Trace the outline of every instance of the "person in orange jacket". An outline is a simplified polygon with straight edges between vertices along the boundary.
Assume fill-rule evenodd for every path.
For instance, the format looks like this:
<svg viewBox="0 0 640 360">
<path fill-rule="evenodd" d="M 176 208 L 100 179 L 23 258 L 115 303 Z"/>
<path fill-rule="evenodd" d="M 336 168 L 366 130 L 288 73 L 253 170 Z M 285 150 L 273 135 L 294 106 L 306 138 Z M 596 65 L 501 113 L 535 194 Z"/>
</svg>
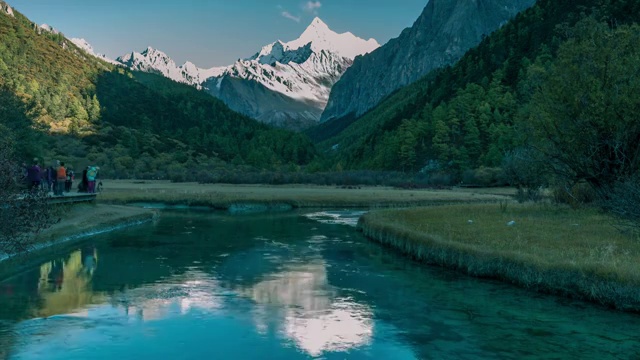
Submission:
<svg viewBox="0 0 640 360">
<path fill-rule="evenodd" d="M 61 162 L 59 167 L 56 170 L 56 179 L 57 195 L 62 196 L 64 195 L 65 185 L 65 183 L 67 179 L 66 170 L 64 162 Z"/>
</svg>

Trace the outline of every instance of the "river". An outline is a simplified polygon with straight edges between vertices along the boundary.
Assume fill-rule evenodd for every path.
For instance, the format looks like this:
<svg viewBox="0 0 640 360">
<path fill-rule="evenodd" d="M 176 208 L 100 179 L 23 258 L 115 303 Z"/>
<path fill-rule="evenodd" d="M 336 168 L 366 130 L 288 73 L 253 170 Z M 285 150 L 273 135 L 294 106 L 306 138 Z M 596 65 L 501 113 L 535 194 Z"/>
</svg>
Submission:
<svg viewBox="0 0 640 360">
<path fill-rule="evenodd" d="M 640 315 L 611 311 L 586 303 L 525 291 L 497 281 L 471 278 L 448 270 L 422 265 L 367 240 L 354 228 L 360 212 L 308 211 L 245 215 L 198 211 L 164 211 L 158 222 L 94 237 L 79 245 L 71 247 L 23 273 L 0 283 L 0 358 L 29 359 L 399 359 L 640 359 Z"/>
</svg>

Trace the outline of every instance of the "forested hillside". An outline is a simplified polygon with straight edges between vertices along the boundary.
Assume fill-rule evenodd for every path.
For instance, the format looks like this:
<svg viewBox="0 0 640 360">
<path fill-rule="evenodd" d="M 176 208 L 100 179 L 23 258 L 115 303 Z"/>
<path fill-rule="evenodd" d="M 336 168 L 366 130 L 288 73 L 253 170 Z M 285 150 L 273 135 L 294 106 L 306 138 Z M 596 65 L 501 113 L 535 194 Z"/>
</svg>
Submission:
<svg viewBox="0 0 640 360">
<path fill-rule="evenodd" d="M 44 31 L 15 10 L 10 14 L 4 11 L 0 15 L 0 109 L 1 136 L 13 138 L 24 159 L 37 156 L 50 160 L 55 158 L 66 161 L 78 168 L 92 162 L 102 167 L 104 176 L 125 177 L 187 177 L 200 169 L 231 168 L 242 164 L 264 169 L 306 164 L 316 155 L 310 141 L 304 136 L 270 128 L 230 110 L 220 101 L 189 86 L 178 84 L 157 75 L 131 72 L 101 61 L 85 53 L 62 35 Z"/>
<path fill-rule="evenodd" d="M 637 94 L 639 64 L 632 42 L 637 36 L 639 29 L 635 24 L 640 18 L 640 0 L 539 0 L 536 5 L 520 14 L 469 52 L 455 65 L 435 72 L 389 97 L 378 106 L 354 122 L 339 134 L 321 144 L 322 149 L 334 155 L 333 162 L 345 168 L 421 171 L 427 174 L 446 173 L 454 181 L 463 180 L 465 172 L 495 173 L 513 162 L 526 149 L 537 149 L 542 162 L 550 165 L 546 170 L 567 175 L 573 181 L 594 181 L 600 172 L 619 174 L 616 165 L 597 164 L 596 153 L 612 162 L 621 161 L 631 173 L 638 167 L 638 138 L 633 148 L 633 137 L 638 135 L 638 120 L 629 114 L 638 108 L 633 94 Z M 568 165 L 570 158 L 579 158 L 582 164 L 578 166 Z M 623 140 L 621 132 L 625 126 L 629 131 Z M 589 46 L 599 40 L 599 47 Z M 532 158 L 529 167 L 536 165 Z M 586 142 L 594 144 L 590 149 Z"/>
</svg>

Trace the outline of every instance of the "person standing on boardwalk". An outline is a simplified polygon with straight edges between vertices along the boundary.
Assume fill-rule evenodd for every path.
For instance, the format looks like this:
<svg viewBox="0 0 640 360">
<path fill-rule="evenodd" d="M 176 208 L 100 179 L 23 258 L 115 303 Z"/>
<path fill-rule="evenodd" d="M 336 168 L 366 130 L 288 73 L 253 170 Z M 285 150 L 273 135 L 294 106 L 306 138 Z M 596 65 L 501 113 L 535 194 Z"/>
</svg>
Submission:
<svg viewBox="0 0 640 360">
<path fill-rule="evenodd" d="M 34 191 L 36 190 L 40 187 L 41 179 L 41 170 L 38 164 L 38 160 L 36 157 L 33 161 L 33 165 L 30 166 L 27 170 L 27 174 L 28 182 L 30 190 Z"/>
<path fill-rule="evenodd" d="M 90 166 L 87 170 L 88 191 L 88 193 L 95 193 L 96 178 L 97 178 L 99 168 L 95 166 Z"/>
<path fill-rule="evenodd" d="M 67 178 L 65 165 L 62 161 L 56 171 L 57 176 L 56 177 L 56 181 L 57 195 L 62 196 L 64 195 L 65 186 L 66 178 Z"/>
<path fill-rule="evenodd" d="M 48 177 L 50 184 L 50 191 L 52 191 L 54 195 L 58 195 L 57 184 L 57 169 L 60 165 L 60 162 L 56 159 L 49 168 L 48 171 Z"/>
<path fill-rule="evenodd" d="M 50 191 L 49 179 L 48 174 L 48 168 L 44 165 L 44 161 L 43 163 L 43 167 L 41 167 L 40 177 L 41 179 L 41 190 L 47 193 Z"/>
<path fill-rule="evenodd" d="M 69 167 L 66 172 L 65 191 L 66 192 L 68 193 L 71 192 L 72 187 L 74 178 L 74 174 L 73 170 Z"/>
</svg>

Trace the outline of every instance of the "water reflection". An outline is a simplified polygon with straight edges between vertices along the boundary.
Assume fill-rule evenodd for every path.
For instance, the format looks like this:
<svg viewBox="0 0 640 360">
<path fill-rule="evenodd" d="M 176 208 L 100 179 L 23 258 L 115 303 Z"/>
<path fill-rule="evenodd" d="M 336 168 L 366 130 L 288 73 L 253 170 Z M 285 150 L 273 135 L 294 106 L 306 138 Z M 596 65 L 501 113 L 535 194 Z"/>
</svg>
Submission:
<svg viewBox="0 0 640 360">
<path fill-rule="evenodd" d="M 281 324 L 280 333 L 292 340 L 302 350 L 312 356 L 318 356 L 326 352 L 346 351 L 369 343 L 373 332 L 372 311 L 365 305 L 359 304 L 351 299 L 338 297 L 338 290 L 328 283 L 326 263 L 320 257 L 305 264 L 294 264 L 285 266 L 285 270 L 271 275 L 266 279 L 250 287 L 241 288 L 240 292 L 262 306 L 253 314 L 257 329 L 264 331 L 270 328 L 267 323 L 274 320 L 274 312 L 278 313 L 276 322 Z M 278 309 L 270 312 L 269 309 Z"/>
<path fill-rule="evenodd" d="M 90 304 L 103 303 L 107 298 L 104 293 L 93 291 L 91 283 L 92 276 L 97 267 L 98 259 L 96 248 L 91 247 L 75 251 L 65 259 L 54 260 L 40 265 L 40 276 L 38 280 L 37 291 L 42 304 L 33 310 L 34 316 L 41 317 L 47 317 L 58 314 L 73 312 Z"/>
<path fill-rule="evenodd" d="M 111 302 L 114 308 L 121 310 L 123 315 L 141 321 L 157 321 L 173 316 L 184 315 L 192 311 L 198 311 L 204 313 L 212 313 L 223 307 L 222 298 L 216 294 L 220 293 L 220 286 L 218 282 L 207 274 L 200 271 L 190 271 L 186 273 L 165 278 L 161 282 L 137 288 L 128 289 L 112 296 Z"/>
<path fill-rule="evenodd" d="M 500 358 L 627 359 L 640 357 L 640 316 L 611 312 L 587 304 L 526 292 L 501 283 L 468 278 L 455 273 L 419 265 L 365 240 L 352 229 L 356 217 L 347 212 L 316 212 L 308 215 L 288 214 L 237 217 L 203 213 L 165 213 L 158 223 L 95 238 L 85 246 L 56 258 L 0 284 L 0 358 L 41 359 L 185 358 L 284 359 L 438 359 L 442 358 L 481 359 Z"/>
</svg>

